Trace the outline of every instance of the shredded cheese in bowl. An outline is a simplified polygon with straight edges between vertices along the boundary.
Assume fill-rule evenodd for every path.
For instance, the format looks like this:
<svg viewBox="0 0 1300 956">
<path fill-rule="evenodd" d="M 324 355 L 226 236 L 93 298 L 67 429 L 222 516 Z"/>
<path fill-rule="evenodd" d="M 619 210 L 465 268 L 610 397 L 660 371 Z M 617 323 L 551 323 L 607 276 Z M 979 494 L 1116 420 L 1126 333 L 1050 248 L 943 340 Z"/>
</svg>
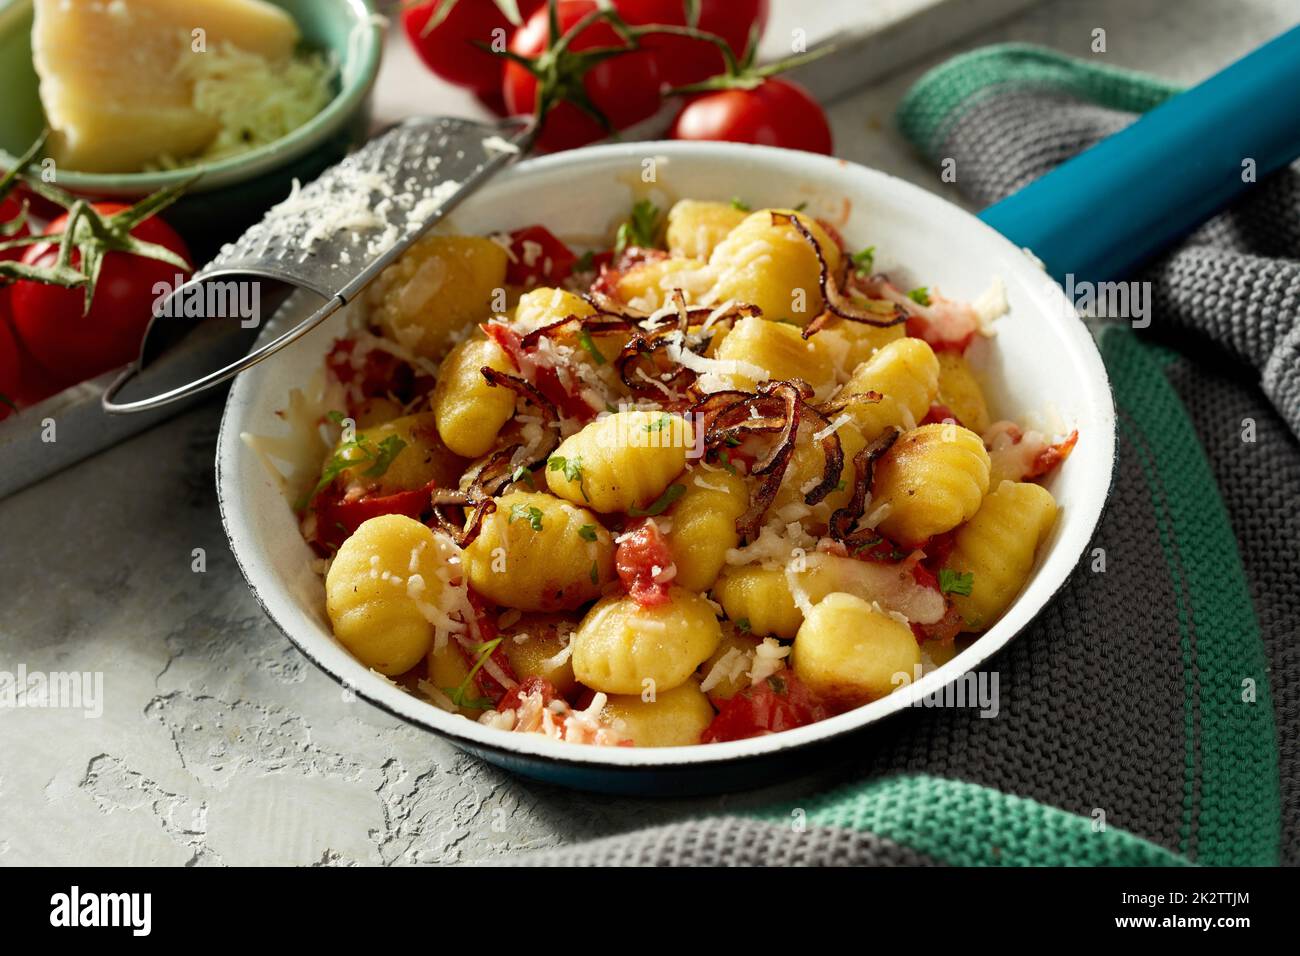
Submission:
<svg viewBox="0 0 1300 956">
<path fill-rule="evenodd" d="M 184 78 L 193 84 L 193 108 L 214 118 L 219 124 L 218 134 L 200 154 L 184 157 L 163 156 L 150 166 L 156 169 L 169 169 L 228 158 L 275 142 L 307 123 L 324 108 L 332 96 L 337 67 L 328 57 L 316 52 L 297 52 L 285 62 L 275 62 L 227 43 L 208 50 L 204 55 L 181 58 L 178 68 Z"/>
</svg>

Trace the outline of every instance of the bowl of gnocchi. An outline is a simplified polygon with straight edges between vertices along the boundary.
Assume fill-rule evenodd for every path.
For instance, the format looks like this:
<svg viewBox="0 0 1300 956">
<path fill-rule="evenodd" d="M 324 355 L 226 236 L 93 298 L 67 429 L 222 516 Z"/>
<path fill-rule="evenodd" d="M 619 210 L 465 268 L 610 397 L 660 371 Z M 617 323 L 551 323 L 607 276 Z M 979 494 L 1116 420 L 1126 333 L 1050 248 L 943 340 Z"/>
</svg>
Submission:
<svg viewBox="0 0 1300 956">
<path fill-rule="evenodd" d="M 809 154 L 735 144 L 637 143 L 593 147 L 525 162 L 502 174 L 384 271 L 359 300 L 291 348 L 243 373 L 231 390 L 218 442 L 218 487 L 231 547 L 258 601 L 303 653 L 357 696 L 510 770 L 569 786 L 657 794 L 748 786 L 925 699 L 996 654 L 1040 611 L 1080 560 L 1102 511 L 1113 470 L 1115 415 L 1105 371 L 1091 337 L 1063 293 L 1028 255 L 969 214 L 913 185 L 851 163 Z M 311 307 L 290 300 L 265 334 Z"/>
</svg>

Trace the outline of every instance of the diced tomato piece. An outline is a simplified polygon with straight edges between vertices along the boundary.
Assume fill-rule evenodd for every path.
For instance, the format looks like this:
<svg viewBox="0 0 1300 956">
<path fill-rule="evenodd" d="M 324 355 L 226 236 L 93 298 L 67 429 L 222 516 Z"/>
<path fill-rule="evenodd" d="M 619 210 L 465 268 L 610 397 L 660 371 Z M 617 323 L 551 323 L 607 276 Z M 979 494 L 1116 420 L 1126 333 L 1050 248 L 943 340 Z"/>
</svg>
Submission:
<svg viewBox="0 0 1300 956">
<path fill-rule="evenodd" d="M 653 521 L 648 520 L 622 537 L 617 548 L 615 557 L 617 573 L 632 599 L 645 608 L 662 605 L 669 600 L 669 581 L 656 580 L 663 577 L 665 570 L 673 566 L 673 558 L 669 547 Z"/>
<path fill-rule="evenodd" d="M 489 322 L 481 324 L 480 329 L 506 353 L 517 371 L 522 371 L 527 361 L 521 337 L 517 332 L 502 322 Z"/>
<path fill-rule="evenodd" d="M 333 553 L 365 520 L 382 515 L 399 514 L 418 520 L 431 506 L 430 487 L 378 496 L 365 496 L 351 500 L 340 498 L 337 485 L 331 485 L 318 494 L 310 506 L 316 517 L 316 526 L 311 543 L 327 554 Z"/>
<path fill-rule="evenodd" d="M 533 358 L 534 350 L 525 349 L 517 332 L 503 323 L 492 322 L 481 325 L 481 329 L 507 353 L 517 371 L 560 411 L 563 416 L 585 422 L 595 417 L 598 410 L 583 398 L 578 390 L 578 380 L 572 376 L 573 388 L 567 388 L 561 382 L 558 371 L 552 367 L 539 365 Z"/>
<path fill-rule="evenodd" d="M 567 388 L 561 383 L 557 369 L 550 367 L 537 368 L 533 383 L 543 395 L 553 403 L 563 416 L 585 422 L 595 417 L 597 410 L 576 391 Z"/>
<path fill-rule="evenodd" d="M 572 273 L 577 257 L 565 244 L 541 225 L 533 225 L 510 233 L 511 245 L 511 259 L 507 267 L 506 281 L 511 285 L 531 286 L 543 283 L 558 283 L 568 278 Z"/>
<path fill-rule="evenodd" d="M 420 389 L 431 390 L 433 383 L 430 378 L 417 376 L 415 370 L 404 360 L 382 349 L 373 349 L 367 353 L 360 368 L 353 368 L 352 353 L 356 343 L 351 338 L 337 339 L 326 358 L 327 367 L 336 379 L 345 385 L 355 384 L 364 398 L 370 398 L 393 395 L 406 402 L 420 393 Z M 357 409 L 348 408 L 350 414 Z"/>
<path fill-rule="evenodd" d="M 919 643 L 930 641 L 947 642 L 953 640 L 963 627 L 964 622 L 960 614 L 955 607 L 949 605 L 943 617 L 939 620 L 929 624 L 920 624 L 912 622 L 911 627 Z"/>
<path fill-rule="evenodd" d="M 485 597 L 471 587 L 467 587 L 466 591 L 469 602 L 474 610 L 481 640 L 488 641 L 495 639 L 498 633 L 495 618 L 495 606 Z"/>
<path fill-rule="evenodd" d="M 456 644 L 468 666 L 473 667 L 480 654 L 474 645 L 492 641 L 499 635 L 495 621 L 496 607 L 472 588 L 467 588 L 467 597 L 474 610 L 478 634 L 477 642 L 471 635 L 457 635 Z M 485 696 L 499 700 L 510 688 L 498 680 L 485 665 L 479 669 L 474 677 Z M 518 686 L 518 681 L 503 647 L 499 644 L 490 654 L 490 661 L 505 677 L 510 685 Z"/>
<path fill-rule="evenodd" d="M 597 277 L 590 287 L 590 291 L 604 294 L 619 300 L 618 285 L 620 280 L 626 272 L 644 263 L 668 258 L 668 253 L 663 250 L 633 246 L 629 246 L 615 259 L 612 252 L 601 261 L 597 272 Z"/>
<path fill-rule="evenodd" d="M 1079 436 L 1076 428 L 1064 441 L 1048 446 L 1035 457 L 1026 476 L 1027 479 L 1034 479 L 1043 476 L 1065 460 L 1069 455 L 1077 442 Z"/>
<path fill-rule="evenodd" d="M 719 713 L 701 735 L 701 743 L 739 740 L 796 728 L 824 719 L 830 715 L 828 710 L 814 694 L 788 669 L 783 669 L 754 685 L 736 694 L 723 704 Z"/>
<path fill-rule="evenodd" d="M 921 339 L 931 346 L 934 351 L 953 351 L 963 354 L 975 336 L 976 330 L 973 326 L 961 334 L 951 334 L 920 316 L 912 315 L 907 318 L 905 329 L 908 336 Z"/>
<path fill-rule="evenodd" d="M 961 420 L 952 411 L 948 406 L 936 403 L 931 405 L 926 416 L 919 424 L 942 424 L 951 422 L 962 426 Z"/>
<path fill-rule="evenodd" d="M 500 712 L 511 710 L 518 711 L 521 707 L 524 699 L 535 694 L 540 694 L 543 707 L 547 707 L 559 696 L 551 682 L 542 677 L 534 676 L 528 678 L 503 694 L 496 704 L 496 709 Z"/>
<path fill-rule="evenodd" d="M 912 571 L 913 578 L 919 586 L 935 590 L 939 589 L 938 577 L 923 565 L 918 562 L 913 566 Z"/>
<path fill-rule="evenodd" d="M 850 555 L 856 559 L 887 564 L 897 564 L 907 556 L 909 551 L 893 541 L 876 532 L 877 540 L 867 545 L 851 549 Z"/>
<path fill-rule="evenodd" d="M 934 536 L 923 546 L 926 557 L 926 562 L 936 568 L 941 567 L 955 546 L 955 530 Z"/>
</svg>

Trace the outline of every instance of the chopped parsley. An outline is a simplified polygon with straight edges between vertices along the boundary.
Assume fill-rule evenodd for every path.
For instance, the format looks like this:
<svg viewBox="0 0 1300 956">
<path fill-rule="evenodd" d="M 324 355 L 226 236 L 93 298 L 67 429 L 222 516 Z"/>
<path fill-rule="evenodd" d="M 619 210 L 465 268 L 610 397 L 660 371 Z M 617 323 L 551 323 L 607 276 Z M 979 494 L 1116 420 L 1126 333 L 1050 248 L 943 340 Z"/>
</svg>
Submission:
<svg viewBox="0 0 1300 956">
<path fill-rule="evenodd" d="M 908 298 L 920 305 L 925 306 L 929 306 L 931 302 L 927 287 L 922 286 L 911 290 L 907 293 Z"/>
<path fill-rule="evenodd" d="M 582 462 L 580 457 L 566 458 L 562 456 L 553 455 L 548 460 L 548 470 L 553 472 L 558 471 L 563 473 L 565 479 L 578 483 L 579 489 L 582 493 L 584 500 L 589 500 L 583 484 Z"/>
<path fill-rule="evenodd" d="M 973 572 L 959 572 L 944 568 L 939 571 L 939 583 L 940 591 L 945 594 L 956 594 L 964 596 L 970 596 L 973 586 L 974 576 Z"/>
<path fill-rule="evenodd" d="M 644 431 L 649 432 L 660 432 L 671 423 L 673 416 L 668 413 L 662 413 L 658 419 L 643 426 Z"/>
<path fill-rule="evenodd" d="M 606 359 L 596 346 L 589 332 L 583 329 L 578 337 L 579 345 L 591 355 L 596 365 L 602 365 L 606 363 Z"/>
<path fill-rule="evenodd" d="M 575 272 L 589 272 L 594 271 L 594 264 L 595 254 L 594 250 L 588 250 L 579 257 L 574 264 L 573 268 Z"/>
<path fill-rule="evenodd" d="M 801 202 L 792 209 L 797 212 L 801 212 L 805 210 L 808 205 L 808 201 L 801 201 Z"/>
<path fill-rule="evenodd" d="M 516 483 L 521 481 L 526 484 L 529 488 L 536 488 L 530 471 L 527 466 L 520 464 L 514 471 L 511 476 L 511 481 Z"/>
<path fill-rule="evenodd" d="M 347 417 L 345 412 L 338 410 L 331 410 L 326 413 L 327 419 L 332 423 L 341 426 Z"/>
<path fill-rule="evenodd" d="M 590 579 L 592 584 L 595 585 L 599 583 L 599 575 L 597 562 L 593 561 L 590 571 Z"/>
<path fill-rule="evenodd" d="M 730 204 L 733 209 L 744 212 L 751 212 L 753 208 L 738 197 L 732 197 Z"/>
<path fill-rule="evenodd" d="M 391 435 L 382 440 L 379 445 L 378 454 L 374 456 L 373 465 L 362 473 L 367 477 L 379 477 L 386 473 L 392 462 L 407 445 L 406 441 L 395 435 Z"/>
<path fill-rule="evenodd" d="M 787 693 L 787 687 L 785 679 L 777 674 L 768 676 L 767 681 L 772 690 L 779 696 L 785 696 Z"/>
<path fill-rule="evenodd" d="M 851 258 L 856 273 L 863 276 L 868 276 L 873 273 L 874 265 L 875 246 L 870 246 L 857 253 L 853 254 Z"/>
<path fill-rule="evenodd" d="M 648 200 L 641 200 L 634 205 L 629 219 L 618 227 L 614 248 L 614 256 L 621 256 L 629 247 L 653 248 L 658 231 L 660 210 Z"/>
<path fill-rule="evenodd" d="M 669 486 L 658 499 L 653 502 L 645 509 L 641 509 L 634 506 L 630 508 L 627 513 L 631 516 L 635 517 L 656 516 L 661 514 L 665 511 L 686 492 L 686 485 L 675 483 Z"/>
<path fill-rule="evenodd" d="M 324 465 L 319 481 L 314 488 L 300 499 L 296 506 L 300 510 L 308 506 L 312 499 L 331 484 L 343 472 L 370 464 L 361 474 L 366 477 L 376 478 L 386 473 L 393 461 L 407 445 L 405 441 L 396 435 L 390 435 L 376 445 L 363 436 L 341 445 Z"/>
<path fill-rule="evenodd" d="M 736 620 L 735 624 L 742 633 L 749 633 L 752 629 L 751 624 L 748 618 L 741 618 Z"/>
<path fill-rule="evenodd" d="M 512 505 L 508 524 L 512 524 L 517 520 L 526 520 L 534 531 L 543 531 L 543 512 L 537 507 L 518 503 Z"/>
<path fill-rule="evenodd" d="M 466 698 L 467 694 L 474 678 L 486 661 L 501 643 L 503 639 L 499 637 L 492 640 L 476 645 L 474 649 L 478 655 L 471 669 L 457 688 L 442 688 L 455 706 L 470 709 L 488 710 L 495 706 L 495 702 L 488 698 Z"/>
<path fill-rule="evenodd" d="M 873 539 L 862 543 L 858 545 L 853 549 L 855 554 L 859 554 L 880 544 L 884 541 L 884 537 L 878 536 Z"/>
<path fill-rule="evenodd" d="M 598 533 L 596 526 L 591 524 L 585 524 L 579 528 L 579 534 L 582 539 L 591 542 L 596 542 Z"/>
</svg>

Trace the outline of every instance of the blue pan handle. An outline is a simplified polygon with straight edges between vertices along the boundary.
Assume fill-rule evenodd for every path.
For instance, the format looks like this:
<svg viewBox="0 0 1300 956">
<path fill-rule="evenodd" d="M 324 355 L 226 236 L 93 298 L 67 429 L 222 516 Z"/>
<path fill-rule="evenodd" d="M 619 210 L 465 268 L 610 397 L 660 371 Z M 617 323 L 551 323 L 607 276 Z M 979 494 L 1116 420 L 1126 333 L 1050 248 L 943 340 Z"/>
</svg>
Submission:
<svg viewBox="0 0 1300 956">
<path fill-rule="evenodd" d="M 1243 162 L 1253 159 L 1258 180 L 1300 157 L 1300 30 L 1297 26 L 1197 86 L 1163 103 L 1132 124 L 983 212 L 979 217 L 1017 244 L 1034 252 L 1060 283 L 1071 273 L 1077 280 L 1100 281 L 1121 277 L 1195 228 L 1251 186 L 1243 177 Z"/>
</svg>

